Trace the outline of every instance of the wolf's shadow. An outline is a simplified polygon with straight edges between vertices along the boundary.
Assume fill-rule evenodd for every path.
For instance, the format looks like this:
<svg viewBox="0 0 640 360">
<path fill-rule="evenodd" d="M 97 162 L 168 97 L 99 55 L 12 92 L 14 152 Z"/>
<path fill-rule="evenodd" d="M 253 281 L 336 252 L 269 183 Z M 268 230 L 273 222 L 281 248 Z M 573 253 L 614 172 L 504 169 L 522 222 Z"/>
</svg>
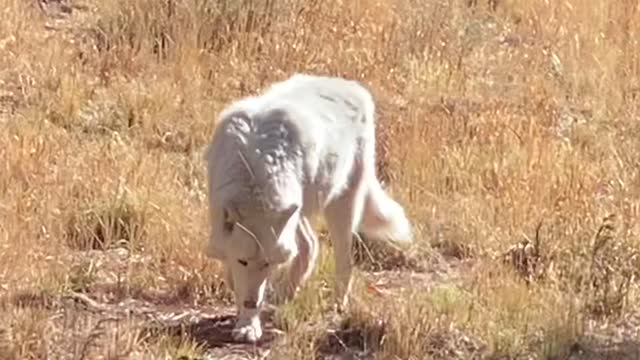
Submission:
<svg viewBox="0 0 640 360">
<path fill-rule="evenodd" d="M 251 343 L 236 341 L 231 334 L 236 321 L 236 315 L 216 315 L 218 316 L 203 317 L 187 323 L 170 324 L 162 323 L 157 323 L 146 328 L 145 332 L 152 336 L 162 334 L 181 337 L 187 337 L 204 346 L 209 349 L 232 346 L 230 345 L 244 345 L 254 347 L 264 347 L 268 346 L 275 340 L 277 332 L 274 328 L 270 321 L 263 321 L 263 335 L 260 340 L 255 343 Z"/>
</svg>

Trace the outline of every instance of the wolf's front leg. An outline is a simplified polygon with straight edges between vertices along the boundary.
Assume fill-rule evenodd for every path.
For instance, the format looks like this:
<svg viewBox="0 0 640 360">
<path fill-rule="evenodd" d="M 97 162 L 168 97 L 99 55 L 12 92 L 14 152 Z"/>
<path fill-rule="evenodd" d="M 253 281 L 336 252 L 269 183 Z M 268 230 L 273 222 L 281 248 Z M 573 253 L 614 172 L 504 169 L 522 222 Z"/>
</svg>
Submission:
<svg viewBox="0 0 640 360">
<path fill-rule="evenodd" d="M 244 342 L 256 342 L 261 338 L 262 334 L 261 322 L 259 316 L 260 312 L 259 308 L 255 309 L 248 309 L 241 304 L 238 308 L 239 312 L 238 319 L 232 333 L 234 340 Z"/>
<path fill-rule="evenodd" d="M 289 271 L 288 285 L 285 291 L 284 300 L 291 301 L 299 289 L 304 284 L 311 274 L 315 265 L 318 253 L 319 244 L 317 238 L 313 229 L 306 217 L 302 217 L 298 225 L 296 239 L 298 247 L 298 254 L 294 260 Z"/>
<path fill-rule="evenodd" d="M 232 333 L 234 340 L 241 341 L 255 342 L 260 339 L 262 335 L 262 331 L 260 319 L 260 313 L 264 299 L 264 293 L 266 285 L 266 274 L 262 271 L 253 271 L 251 264 L 249 266 L 241 265 L 234 265 L 232 272 L 233 282 L 237 308 L 238 318 Z"/>
</svg>

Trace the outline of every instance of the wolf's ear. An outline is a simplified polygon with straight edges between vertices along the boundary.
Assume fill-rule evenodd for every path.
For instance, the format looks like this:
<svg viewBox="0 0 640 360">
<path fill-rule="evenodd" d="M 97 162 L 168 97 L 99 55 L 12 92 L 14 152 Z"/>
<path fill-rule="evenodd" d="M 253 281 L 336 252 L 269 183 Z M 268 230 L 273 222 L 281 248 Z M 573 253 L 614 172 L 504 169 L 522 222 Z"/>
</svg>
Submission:
<svg viewBox="0 0 640 360">
<path fill-rule="evenodd" d="M 279 212 L 278 216 L 279 226 L 281 228 L 283 228 L 291 218 L 296 212 L 296 211 L 300 209 L 300 205 L 296 204 L 292 204 L 287 208 Z"/>
<path fill-rule="evenodd" d="M 294 204 L 285 209 L 278 212 L 276 220 L 276 224 L 273 229 L 275 231 L 276 241 L 276 245 L 270 249 L 269 259 L 276 264 L 281 264 L 287 262 L 298 254 L 298 246 L 295 239 L 295 231 L 297 228 L 296 224 L 288 224 L 300 209 L 300 205 Z"/>
<path fill-rule="evenodd" d="M 278 228 L 276 229 L 277 239 L 276 245 L 272 248 L 269 260 L 279 264 L 287 262 L 292 258 L 296 256 L 298 252 L 298 247 L 295 238 L 295 232 L 297 228 L 297 218 L 295 224 L 291 224 L 292 219 L 300 208 L 300 205 L 294 204 L 285 209 L 278 212 L 277 224 Z"/>
<path fill-rule="evenodd" d="M 235 226 L 235 223 L 241 221 L 240 215 L 235 207 L 231 205 L 223 207 L 223 229 L 224 233 L 228 235 L 231 234 Z"/>
<path fill-rule="evenodd" d="M 300 208 L 300 205 L 296 204 L 293 204 L 281 212 L 283 215 L 287 220 Z"/>
<path fill-rule="evenodd" d="M 300 205 L 296 204 L 294 204 L 290 206 L 282 211 L 281 216 L 285 223 L 293 216 L 298 209 L 300 209 Z"/>
</svg>

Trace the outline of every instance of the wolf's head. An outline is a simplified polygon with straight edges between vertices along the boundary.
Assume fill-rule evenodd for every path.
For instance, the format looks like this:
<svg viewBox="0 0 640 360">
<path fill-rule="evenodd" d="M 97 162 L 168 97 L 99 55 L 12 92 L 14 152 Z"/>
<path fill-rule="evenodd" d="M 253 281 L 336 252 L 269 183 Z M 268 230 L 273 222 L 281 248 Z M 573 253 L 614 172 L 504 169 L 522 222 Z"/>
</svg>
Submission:
<svg viewBox="0 0 640 360">
<path fill-rule="evenodd" d="M 233 288 L 238 305 L 242 311 L 258 311 L 264 296 L 264 290 L 267 278 L 274 268 L 289 261 L 297 255 L 296 232 L 300 216 L 300 205 L 293 205 L 278 211 L 259 211 L 248 209 L 239 209 L 231 205 L 223 208 L 220 215 L 215 220 L 214 238 L 209 241 L 208 255 L 224 262 L 231 277 Z"/>
<path fill-rule="evenodd" d="M 208 256 L 227 262 L 237 262 L 241 264 L 254 262 L 267 263 L 274 266 L 287 262 L 297 254 L 297 248 L 295 238 L 299 215 L 300 206 L 295 204 L 279 210 L 267 210 L 261 211 L 246 207 L 240 208 L 230 204 L 223 207 L 218 215 L 213 218 L 214 224 L 213 238 L 209 240 Z"/>
</svg>

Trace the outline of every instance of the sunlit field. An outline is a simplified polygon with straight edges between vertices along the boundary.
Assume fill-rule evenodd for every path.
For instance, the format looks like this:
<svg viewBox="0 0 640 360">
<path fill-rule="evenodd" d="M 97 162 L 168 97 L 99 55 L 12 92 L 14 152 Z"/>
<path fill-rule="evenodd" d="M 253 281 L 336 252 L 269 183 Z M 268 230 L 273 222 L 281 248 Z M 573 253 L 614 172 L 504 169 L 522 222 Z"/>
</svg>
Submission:
<svg viewBox="0 0 640 360">
<path fill-rule="evenodd" d="M 629 0 L 475 0 L 280 0 L 4 0 L 0 14 L 0 359 L 640 359 L 640 3 Z M 228 336 L 235 309 L 219 265 L 202 252 L 208 236 L 204 150 L 213 132 L 218 112 L 232 100 L 255 93 L 297 72 L 341 76 L 361 81 L 376 100 L 378 172 L 389 192 L 406 210 L 416 229 L 415 244 L 404 250 L 365 239 L 355 245 L 356 274 L 350 307 L 342 315 L 333 309 L 333 262 L 331 240 L 318 222 L 323 251 L 314 275 L 294 301 L 265 312 L 266 337 L 256 345 L 233 343 Z"/>
</svg>

